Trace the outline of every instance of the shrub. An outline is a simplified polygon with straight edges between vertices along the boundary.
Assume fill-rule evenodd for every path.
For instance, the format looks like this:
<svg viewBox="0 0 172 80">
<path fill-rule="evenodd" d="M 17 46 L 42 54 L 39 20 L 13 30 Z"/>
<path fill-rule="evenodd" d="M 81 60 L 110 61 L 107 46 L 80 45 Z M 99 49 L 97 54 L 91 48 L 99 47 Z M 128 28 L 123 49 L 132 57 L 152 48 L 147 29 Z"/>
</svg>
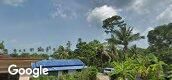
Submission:
<svg viewBox="0 0 172 80">
<path fill-rule="evenodd" d="M 73 73 L 75 74 L 68 74 L 60 76 L 59 78 L 55 76 L 41 76 L 38 78 L 31 78 L 31 80 L 96 80 L 96 78 L 98 70 L 94 67 L 89 67 L 89 68 L 82 70 L 84 71 Z"/>
<path fill-rule="evenodd" d="M 59 77 L 59 80 L 96 80 L 96 76 L 98 71 L 95 67 L 89 67 L 89 68 L 82 70 L 84 71 L 73 73 L 75 74 L 69 75 L 70 74 L 63 75 Z"/>
</svg>

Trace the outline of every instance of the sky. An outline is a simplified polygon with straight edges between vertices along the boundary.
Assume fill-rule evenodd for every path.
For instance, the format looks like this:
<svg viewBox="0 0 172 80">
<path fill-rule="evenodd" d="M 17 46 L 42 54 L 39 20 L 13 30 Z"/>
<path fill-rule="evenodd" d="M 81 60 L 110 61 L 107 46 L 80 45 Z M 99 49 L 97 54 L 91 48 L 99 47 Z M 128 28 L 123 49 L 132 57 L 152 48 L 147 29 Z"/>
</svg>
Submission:
<svg viewBox="0 0 172 80">
<path fill-rule="evenodd" d="M 102 42 L 104 42 L 109 36 L 105 34 L 102 28 L 102 22 L 103 20 L 112 16 L 117 15 L 121 16 L 126 21 L 129 26 L 134 27 L 134 33 L 138 32 L 142 35 L 146 36 L 148 32 L 158 25 L 166 24 L 172 22 L 172 0 L 0 0 L 0 41 L 4 41 L 7 49 L 12 50 L 15 48 L 19 49 L 30 48 L 36 48 L 40 46 L 46 47 L 47 46 L 52 46 L 57 47 L 60 45 L 65 45 L 70 40 L 73 45 L 73 49 L 78 39 L 82 37 L 83 41 L 90 41 L 96 39 Z M 131 44 L 137 44 L 139 47 L 146 48 L 148 45 L 147 39 L 143 39 Z"/>
</svg>

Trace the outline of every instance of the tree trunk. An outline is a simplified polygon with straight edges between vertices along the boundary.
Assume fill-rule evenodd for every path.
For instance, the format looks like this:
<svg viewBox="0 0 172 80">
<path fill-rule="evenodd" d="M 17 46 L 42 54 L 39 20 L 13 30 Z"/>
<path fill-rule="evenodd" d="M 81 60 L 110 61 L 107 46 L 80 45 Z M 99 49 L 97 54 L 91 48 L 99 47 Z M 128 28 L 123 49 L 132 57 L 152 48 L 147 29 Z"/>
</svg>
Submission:
<svg viewBox="0 0 172 80">
<path fill-rule="evenodd" d="M 128 46 L 129 45 L 125 44 L 123 50 L 125 52 L 127 52 L 128 48 Z"/>
</svg>

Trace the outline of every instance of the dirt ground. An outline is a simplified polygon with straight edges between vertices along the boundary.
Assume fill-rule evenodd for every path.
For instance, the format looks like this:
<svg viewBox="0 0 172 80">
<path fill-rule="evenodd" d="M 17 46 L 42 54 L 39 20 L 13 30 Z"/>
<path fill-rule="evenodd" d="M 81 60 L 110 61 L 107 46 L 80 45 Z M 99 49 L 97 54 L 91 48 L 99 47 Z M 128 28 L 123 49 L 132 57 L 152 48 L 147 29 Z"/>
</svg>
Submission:
<svg viewBox="0 0 172 80">
<path fill-rule="evenodd" d="M 111 80 L 108 78 L 110 77 L 101 73 L 98 73 L 97 76 L 97 80 Z"/>
</svg>

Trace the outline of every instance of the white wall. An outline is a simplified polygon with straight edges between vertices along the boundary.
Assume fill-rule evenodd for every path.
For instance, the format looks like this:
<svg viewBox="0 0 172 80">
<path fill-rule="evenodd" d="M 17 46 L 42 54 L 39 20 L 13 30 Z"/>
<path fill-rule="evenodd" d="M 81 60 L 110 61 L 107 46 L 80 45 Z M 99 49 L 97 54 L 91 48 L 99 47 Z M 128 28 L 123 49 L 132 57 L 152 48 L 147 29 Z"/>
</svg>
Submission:
<svg viewBox="0 0 172 80">
<path fill-rule="evenodd" d="M 70 74 L 72 74 L 77 71 L 75 70 L 68 70 L 69 75 Z"/>
<path fill-rule="evenodd" d="M 58 76 L 61 76 L 62 75 L 62 71 L 58 71 Z"/>
</svg>

